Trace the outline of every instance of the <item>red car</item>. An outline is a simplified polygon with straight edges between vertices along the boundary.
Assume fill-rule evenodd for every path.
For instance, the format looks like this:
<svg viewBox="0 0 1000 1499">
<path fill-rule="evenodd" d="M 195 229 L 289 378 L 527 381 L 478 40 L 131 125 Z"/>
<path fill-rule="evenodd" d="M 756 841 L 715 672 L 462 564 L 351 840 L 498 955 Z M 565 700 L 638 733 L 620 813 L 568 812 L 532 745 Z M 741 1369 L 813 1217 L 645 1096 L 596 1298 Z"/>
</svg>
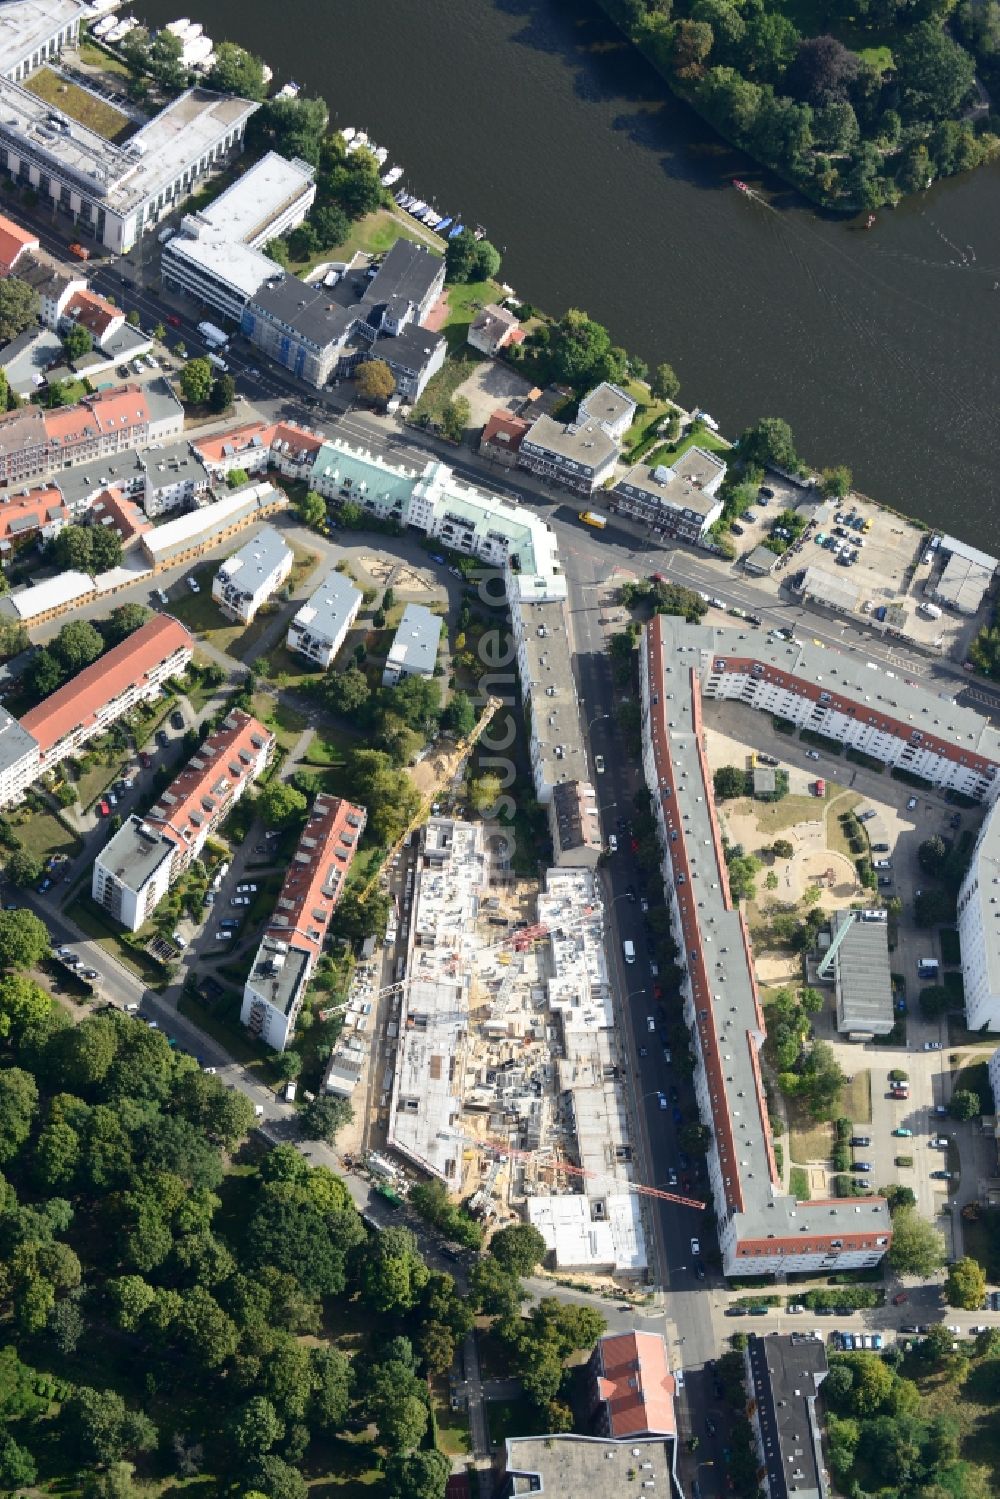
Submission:
<svg viewBox="0 0 1000 1499">
<path fill-rule="evenodd" d="M 634 837 L 632 837 L 631 842 L 631 850 L 633 854 L 638 852 L 639 848 L 639 844 L 638 840 Z"/>
<path fill-rule="evenodd" d="M 660 1000 L 663 998 L 663 993 L 662 986 L 658 984 L 653 984 L 653 994 L 655 999 Z"/>
<path fill-rule="evenodd" d="M 906 1292 L 902 1292 L 893 1297 L 893 1305 L 899 1305 L 908 1301 L 908 1296 Z"/>
<path fill-rule="evenodd" d="M 181 327 L 181 318 L 175 314 L 168 314 L 167 321 L 172 327 Z"/>
<path fill-rule="evenodd" d="M 148 752 L 142 751 L 139 756 L 141 765 L 145 768 L 149 768 L 152 763 L 152 759 Z"/>
<path fill-rule="evenodd" d="M 107 817 L 110 813 L 110 805 L 106 800 L 102 800 L 99 804 L 98 810 L 101 816 Z"/>
</svg>

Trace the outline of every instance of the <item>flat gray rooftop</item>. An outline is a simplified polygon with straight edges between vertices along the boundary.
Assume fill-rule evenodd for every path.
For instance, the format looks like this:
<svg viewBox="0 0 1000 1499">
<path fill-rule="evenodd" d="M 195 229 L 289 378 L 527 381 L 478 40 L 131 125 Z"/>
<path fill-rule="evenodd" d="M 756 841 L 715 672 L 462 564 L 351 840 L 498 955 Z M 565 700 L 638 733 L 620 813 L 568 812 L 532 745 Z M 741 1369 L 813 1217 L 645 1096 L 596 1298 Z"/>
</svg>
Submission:
<svg viewBox="0 0 1000 1499">
<path fill-rule="evenodd" d="M 436 663 L 438 648 L 444 621 L 422 604 L 408 603 L 405 608 L 390 649 L 388 663 L 402 665 L 407 672 L 419 671 L 431 674 Z"/>
<path fill-rule="evenodd" d="M 272 150 L 258 160 L 207 207 L 193 215 L 202 223 L 214 226 L 231 240 L 248 243 L 256 239 L 263 228 L 311 186 L 315 173 L 313 168 L 304 162 L 287 159 Z"/>
<path fill-rule="evenodd" d="M 506 1444 L 506 1470 L 514 1479 L 501 1492 L 505 1498 L 542 1493 L 545 1499 L 581 1499 L 590 1492 L 609 1496 L 643 1491 L 638 1481 L 629 1482 L 628 1470 L 637 1469 L 643 1480 L 655 1481 L 656 1494 L 669 1497 L 673 1492 L 671 1479 L 673 1443 L 662 1440 L 615 1440 L 566 1434 L 538 1437 L 508 1438 Z"/>
<path fill-rule="evenodd" d="M 22 728 L 19 722 L 0 706 L 0 770 L 5 770 L 16 764 L 38 747 L 38 743 L 30 733 Z"/>
<path fill-rule="evenodd" d="M 820 1339 L 799 1334 L 762 1336 L 750 1334 L 748 1352 L 754 1398 L 764 1439 L 769 1499 L 819 1499 L 827 1493 L 821 1474 L 822 1462 L 819 1433 L 814 1414 L 815 1396 L 828 1367 L 825 1349 Z"/>
<path fill-rule="evenodd" d="M 603 381 L 586 394 L 580 404 L 580 416 L 612 426 L 633 414 L 637 404 L 622 390 L 609 382 Z"/>
<path fill-rule="evenodd" d="M 850 922 L 850 929 L 834 957 L 839 1025 L 844 1029 L 888 1034 L 893 1025 L 893 999 L 889 960 L 887 922 L 880 920 L 865 920 L 858 918 Z M 835 912 L 831 922 L 834 937 L 848 919 L 849 912 Z"/>
<path fill-rule="evenodd" d="M 248 983 L 278 1011 L 287 1015 L 296 996 L 310 961 L 310 954 L 271 936 L 265 936 L 258 949 Z"/>
<path fill-rule="evenodd" d="M 162 261 L 165 272 L 169 275 L 173 265 L 176 274 L 183 274 L 182 266 L 190 267 L 192 274 L 200 272 L 219 278 L 227 288 L 235 288 L 247 299 L 254 298 L 262 284 L 270 278 L 281 274 L 281 267 L 260 251 L 230 238 L 224 229 L 211 225 L 201 229 L 195 234 L 181 232 L 173 237 L 164 248 Z"/>
<path fill-rule="evenodd" d="M 548 782 L 589 782 L 590 776 L 583 740 L 579 705 L 566 630 L 565 610 L 561 600 L 525 603 L 519 607 L 524 628 L 523 652 L 528 662 L 528 672 L 531 683 L 532 729 L 541 751 Z"/>
<path fill-rule="evenodd" d="M 280 534 L 271 525 L 263 525 L 253 538 L 220 565 L 219 572 L 228 582 L 252 592 L 255 584 L 272 573 L 291 554 L 290 549 Z"/>
<path fill-rule="evenodd" d="M 339 633 L 345 620 L 362 597 L 361 590 L 348 578 L 333 568 L 323 580 L 317 590 L 297 612 L 292 623 L 309 631 L 312 635 L 332 641 Z"/>
<path fill-rule="evenodd" d="M 7 72 L 31 57 L 32 53 L 57 33 L 82 18 L 89 8 L 78 0 L 9 0 L 0 7 L 0 72 Z"/>
<path fill-rule="evenodd" d="M 655 503 L 689 512 L 698 517 L 706 515 L 720 503 L 714 496 L 707 493 L 704 486 L 720 476 L 717 470 L 697 481 L 679 471 L 679 466 L 658 465 L 653 467 L 641 462 L 636 464 L 625 474 L 616 487 L 627 487 L 637 491 Z"/>
<path fill-rule="evenodd" d="M 524 441 L 591 469 L 598 469 L 618 454 L 618 445 L 599 423 L 590 420 L 582 424 L 567 424 L 542 414 L 533 423 Z"/>
<path fill-rule="evenodd" d="M 98 857 L 100 864 L 131 890 L 138 891 L 174 853 L 176 843 L 157 830 L 143 823 L 139 817 L 132 815 L 109 841 Z"/>
</svg>

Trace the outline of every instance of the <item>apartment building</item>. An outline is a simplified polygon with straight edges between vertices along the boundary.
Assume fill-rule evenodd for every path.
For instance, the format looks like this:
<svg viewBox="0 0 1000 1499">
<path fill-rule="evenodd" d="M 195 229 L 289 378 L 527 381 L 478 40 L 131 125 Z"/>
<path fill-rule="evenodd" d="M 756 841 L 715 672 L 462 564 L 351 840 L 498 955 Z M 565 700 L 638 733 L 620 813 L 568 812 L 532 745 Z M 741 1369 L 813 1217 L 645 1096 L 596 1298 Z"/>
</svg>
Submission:
<svg viewBox="0 0 1000 1499">
<path fill-rule="evenodd" d="M 408 603 L 405 608 L 388 653 L 383 673 L 382 686 L 393 686 L 407 676 L 432 677 L 437 663 L 437 655 L 444 623 L 441 617 L 422 604 Z"/>
<path fill-rule="evenodd" d="M 86 396 L 76 405 L 50 410 L 23 408 L 0 417 L 0 482 L 15 485 L 55 470 L 126 454 L 161 438 L 179 434 L 183 425 L 183 409 L 171 394 L 135 385 L 125 385 Z"/>
<path fill-rule="evenodd" d="M 261 607 L 281 586 L 292 570 L 294 555 L 279 533 L 272 526 L 264 525 L 253 538 L 221 564 L 213 580 L 212 598 L 227 617 L 249 625 Z"/>
<path fill-rule="evenodd" d="M 979 833 L 969 866 L 959 891 L 957 910 L 967 1025 L 970 1030 L 1000 1030 L 1000 816 L 995 802 Z"/>
<path fill-rule="evenodd" d="M 887 1202 L 880 1197 L 799 1201 L 784 1192 L 774 1158 L 772 1131 L 758 1057 L 766 1035 L 747 923 L 730 893 L 708 764 L 703 746 L 702 675 L 714 682 L 731 658 L 719 651 L 719 637 L 734 633 L 694 627 L 657 615 L 646 628 L 640 652 L 643 767 L 657 823 L 668 908 L 683 970 L 681 994 L 696 1053 L 694 1087 L 700 1116 L 712 1133 L 706 1160 L 725 1274 L 745 1276 L 808 1271 L 818 1273 L 877 1265 L 885 1255 L 893 1236 Z M 748 635 L 739 638 L 740 650 L 756 648 Z"/>
<path fill-rule="evenodd" d="M 92 897 L 112 918 L 128 930 L 135 932 L 150 918 L 172 883 L 176 843 L 160 830 L 151 826 L 139 816 L 130 816 L 97 857 L 92 872 Z"/>
<path fill-rule="evenodd" d="M 0 492 L 0 557 L 8 563 L 20 546 L 40 535 L 44 540 L 50 540 L 72 520 L 59 488 L 50 483 L 13 493 L 6 491 Z"/>
<path fill-rule="evenodd" d="M 40 773 L 53 768 L 95 736 L 103 732 L 141 702 L 157 697 L 164 681 L 183 672 L 192 657 L 195 640 L 179 622 L 164 614 L 148 621 L 125 640 L 108 651 L 24 716 L 20 725 L 38 744 Z"/>
<path fill-rule="evenodd" d="M 283 1052 L 291 1039 L 311 975 L 319 958 L 333 912 L 341 896 L 366 823 L 366 809 L 322 793 L 316 797 L 246 983 L 241 1010 L 241 1022 L 255 1036 L 276 1051 Z"/>
<path fill-rule="evenodd" d="M 247 122 L 259 104 L 197 88 L 182 93 L 120 145 L 115 143 L 20 84 L 45 61 L 57 71 L 61 48 L 75 40 L 89 7 L 75 0 L 17 0 L 0 8 L 0 168 L 17 186 L 37 192 L 44 208 L 63 216 L 79 238 L 92 238 L 115 253 L 127 253 L 139 238 L 189 195 L 195 183 L 208 173 L 220 169 L 242 144 Z"/>
<path fill-rule="evenodd" d="M 675 1382 L 669 1368 L 665 1339 L 658 1333 L 632 1330 L 621 1334 L 608 1334 L 598 1339 L 588 1364 L 589 1392 L 593 1425 L 601 1435 L 617 1440 L 651 1437 L 676 1437 Z"/>
<path fill-rule="evenodd" d="M 696 446 L 690 448 L 670 465 L 636 463 L 615 485 L 608 495 L 608 509 L 643 522 L 654 532 L 696 544 L 722 514 L 723 505 L 718 492 L 727 471 L 727 464 L 717 455 Z"/>
<path fill-rule="evenodd" d="M 244 486 L 198 508 L 157 525 L 142 537 L 143 553 L 154 572 L 200 557 L 207 547 L 222 545 L 249 527 L 263 521 L 288 506 L 287 495 L 267 482 Z"/>
<path fill-rule="evenodd" d="M 185 439 L 146 450 L 140 457 L 143 477 L 142 502 L 146 515 L 153 519 L 179 509 L 189 509 L 210 497 L 212 477 L 199 455 Z"/>
<path fill-rule="evenodd" d="M 595 789 L 589 781 L 566 781 L 554 785 L 549 806 L 549 824 L 556 866 L 597 868 L 604 847 L 600 819 L 600 810 Z"/>
<path fill-rule="evenodd" d="M 332 664 L 358 614 L 363 598 L 362 591 L 345 575 L 333 569 L 327 575 L 316 591 L 297 612 L 290 625 L 286 642 L 289 650 L 297 651 L 326 669 Z"/>
<path fill-rule="evenodd" d="M 180 875 L 201 852 L 206 842 L 247 790 L 262 775 L 271 758 L 276 741 L 275 735 L 256 719 L 241 710 L 233 709 L 219 727 L 211 732 L 148 813 L 145 821 L 174 843 L 176 852 L 172 876 Z"/>
<path fill-rule="evenodd" d="M 613 474 L 619 455 L 622 440 L 634 419 L 636 404 L 623 390 L 603 381 L 581 400 L 574 421 L 564 422 L 546 413 L 539 415 L 521 441 L 518 454 L 518 465 L 584 496 L 589 496 Z"/>
<path fill-rule="evenodd" d="M 536 798 L 547 807 L 552 801 L 554 788 L 562 784 L 586 785 L 590 779 L 565 614 L 565 601 L 561 598 L 517 600 L 511 605 L 511 620 L 521 694 L 529 710 L 529 751 Z"/>
<path fill-rule="evenodd" d="M 224 479 L 235 469 L 241 469 L 251 478 L 264 475 L 271 466 L 292 477 L 309 478 L 314 461 L 324 444 L 324 439 L 317 433 L 288 421 L 269 423 L 257 421 L 193 442 L 192 448 L 214 479 Z"/>
<path fill-rule="evenodd" d="M 828 1372 L 826 1353 L 821 1337 L 795 1333 L 788 1335 L 750 1333 L 744 1353 L 746 1385 L 749 1397 L 748 1408 L 759 1463 L 758 1480 L 767 1499 L 826 1499 L 829 1493 L 822 1447 L 822 1433 L 816 1410 L 818 1391 Z"/>
<path fill-rule="evenodd" d="M 20 801 L 25 791 L 41 773 L 39 743 L 27 729 L 0 706 L 0 808 L 14 805 Z"/>
</svg>

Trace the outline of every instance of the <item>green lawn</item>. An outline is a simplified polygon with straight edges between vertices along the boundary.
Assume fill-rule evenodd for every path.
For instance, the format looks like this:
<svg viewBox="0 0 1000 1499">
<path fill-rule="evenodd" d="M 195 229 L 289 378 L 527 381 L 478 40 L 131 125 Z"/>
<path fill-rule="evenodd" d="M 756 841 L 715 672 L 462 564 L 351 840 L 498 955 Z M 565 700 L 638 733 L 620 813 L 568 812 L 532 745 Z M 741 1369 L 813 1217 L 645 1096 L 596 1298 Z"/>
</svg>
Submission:
<svg viewBox="0 0 1000 1499">
<path fill-rule="evenodd" d="M 71 118 L 110 141 L 116 142 L 135 131 L 134 123 L 119 110 L 68 79 L 62 77 L 48 67 L 40 67 L 23 81 L 23 87 L 47 103 L 56 107 Z"/>
<path fill-rule="evenodd" d="M 194 633 L 205 638 L 215 649 L 236 659 L 242 659 L 265 631 L 274 614 L 261 612 L 248 627 L 226 619 L 211 597 L 212 580 L 217 570 L 217 564 L 207 564 L 193 571 L 193 575 L 200 586 L 200 592 L 194 595 L 185 585 L 182 591 L 178 588 L 169 603 L 169 611 Z"/>
<path fill-rule="evenodd" d="M 455 1411 L 451 1409 L 447 1380 L 437 1380 L 432 1387 L 431 1395 L 437 1423 L 440 1450 L 451 1457 L 462 1456 L 471 1452 L 471 1443 L 467 1413 L 462 1409 Z"/>
<path fill-rule="evenodd" d="M 127 67 L 121 62 L 103 50 L 90 40 L 81 38 L 78 47 L 78 52 L 81 62 L 89 66 L 102 69 L 104 72 L 116 74 L 121 77 L 127 79 L 131 76 Z"/>
<path fill-rule="evenodd" d="M 431 378 L 423 394 L 412 410 L 411 421 L 421 422 L 426 419 L 432 426 L 441 422 L 445 408 L 451 400 L 459 386 L 469 377 L 475 364 L 482 362 L 482 356 L 463 343 L 461 351 L 448 358 L 440 371 Z"/>
<path fill-rule="evenodd" d="M 166 976 L 160 966 L 142 952 L 134 949 L 121 939 L 123 935 L 96 905 L 88 893 L 81 893 L 66 908 L 66 915 L 91 939 L 114 956 L 152 988 L 163 988 Z"/>
<path fill-rule="evenodd" d="M 450 285 L 447 290 L 449 310 L 447 320 L 441 331 L 447 340 L 450 354 L 454 354 L 465 345 L 469 327 L 483 305 L 497 301 L 500 294 L 499 286 L 490 280 L 472 283 Z"/>
<path fill-rule="evenodd" d="M 985 1113 L 993 1112 L 993 1093 L 989 1078 L 988 1060 L 983 1056 L 979 1057 L 966 1055 L 950 1059 L 953 1067 L 957 1066 L 957 1072 L 953 1081 L 953 1091 L 968 1090 L 978 1094 Z"/>
<path fill-rule="evenodd" d="M 242 994 L 229 993 L 212 1007 L 202 1003 L 198 998 L 182 993 L 178 1003 L 178 1012 L 189 1019 L 227 1051 L 236 1062 L 253 1072 L 261 1082 L 272 1087 L 276 1081 L 273 1072 L 274 1053 L 260 1043 L 255 1043 L 239 1021 Z M 242 968 L 245 975 L 249 963 Z"/>
<path fill-rule="evenodd" d="M 289 651 L 284 644 L 277 644 L 256 662 L 257 671 L 279 688 L 294 689 L 304 683 L 315 680 L 323 674 L 317 665 L 308 661 L 306 657 Z"/>
<path fill-rule="evenodd" d="M 325 248 L 303 262 L 291 262 L 289 268 L 303 278 L 316 265 L 330 260 L 349 261 L 359 251 L 374 255 L 384 254 L 399 238 L 408 239 L 430 250 L 438 250 L 443 254 L 443 242 L 430 236 L 425 227 L 422 233 L 403 212 L 394 213 L 388 209 L 380 209 L 353 224 L 346 240 L 340 245 Z"/>
<path fill-rule="evenodd" d="M 792 1195 L 800 1202 L 810 1201 L 811 1194 L 808 1171 L 803 1167 L 791 1167 L 789 1174 L 789 1188 Z"/>
<path fill-rule="evenodd" d="M 340 737 L 336 730 L 327 727 L 321 733 L 317 732 L 310 742 L 305 755 L 305 761 L 308 765 L 326 768 L 342 767 L 345 762 L 345 755 L 358 736 L 353 731 Z"/>
<path fill-rule="evenodd" d="M 625 458 L 630 462 L 636 462 L 656 444 L 656 432 L 663 420 L 674 408 L 671 402 L 658 401 L 650 397 L 647 387 L 637 386 L 628 392 L 638 402 L 634 422 L 625 436 L 623 445 Z"/>
<path fill-rule="evenodd" d="M 73 858 L 80 852 L 82 845 L 80 839 L 66 829 L 52 813 L 30 813 L 23 823 L 18 823 L 16 815 L 13 819 L 17 835 L 26 851 L 42 861 L 54 854 L 59 852 Z"/>
<path fill-rule="evenodd" d="M 851 1118 L 855 1124 L 870 1124 L 872 1119 L 871 1098 L 871 1078 L 869 1069 L 861 1069 L 853 1075 L 853 1080 L 842 1087 L 838 1112 L 842 1115 Z"/>
<path fill-rule="evenodd" d="M 490 1441 L 494 1447 L 502 1447 L 507 1437 L 535 1435 L 543 1434 L 546 1429 L 543 1413 L 524 1396 L 511 1401 L 493 1400 L 487 1402 L 486 1410 Z"/>
<path fill-rule="evenodd" d="M 670 464 L 685 453 L 691 446 L 697 446 L 709 452 L 716 452 L 726 454 L 731 451 L 731 446 L 723 437 L 706 428 L 693 434 L 686 434 L 675 444 L 666 443 L 645 454 L 644 461 L 653 467 L 659 464 Z"/>
<path fill-rule="evenodd" d="M 308 721 L 304 715 L 294 708 L 275 699 L 270 693 L 259 691 L 253 697 L 253 713 L 276 735 L 279 746 L 287 751 L 296 743 L 301 734 L 308 726 Z"/>
<path fill-rule="evenodd" d="M 753 804 L 758 830 L 769 840 L 780 832 L 806 822 L 817 821 L 824 804 L 822 799 L 810 796 L 790 794 L 778 802 Z M 827 785 L 828 800 L 843 789 L 828 780 Z"/>
</svg>

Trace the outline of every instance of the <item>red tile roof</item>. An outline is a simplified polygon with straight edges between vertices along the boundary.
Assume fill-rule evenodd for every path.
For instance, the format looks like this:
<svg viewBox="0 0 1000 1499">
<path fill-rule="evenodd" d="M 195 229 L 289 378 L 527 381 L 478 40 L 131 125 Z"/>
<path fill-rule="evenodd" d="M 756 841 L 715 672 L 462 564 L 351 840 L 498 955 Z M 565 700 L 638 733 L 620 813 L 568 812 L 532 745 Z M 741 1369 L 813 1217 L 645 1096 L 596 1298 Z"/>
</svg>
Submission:
<svg viewBox="0 0 1000 1499">
<path fill-rule="evenodd" d="M 114 324 L 124 320 L 124 314 L 120 309 L 90 290 L 85 289 L 77 292 L 65 306 L 64 315 L 72 318 L 94 335 L 99 343 Z"/>
<path fill-rule="evenodd" d="M 235 786 L 258 773 L 275 741 L 275 736 L 257 720 L 241 710 L 234 709 L 220 727 L 206 739 L 148 814 L 147 821 L 161 828 L 164 834 L 184 850 L 191 847 L 207 826 L 214 827 L 231 805 Z"/>
<path fill-rule="evenodd" d="M 38 236 L 4 216 L 0 216 L 0 274 L 9 275 L 20 255 L 26 250 L 39 248 Z"/>
<path fill-rule="evenodd" d="M 136 501 L 125 497 L 119 488 L 113 487 L 103 490 L 95 499 L 90 512 L 91 519 L 98 524 L 107 522 L 117 533 L 124 544 L 152 529 L 152 524 Z"/>
<path fill-rule="evenodd" d="M 129 384 L 87 397 L 77 405 L 44 412 L 45 431 L 49 442 L 58 442 L 64 448 L 98 436 L 147 424 L 149 417 L 145 396 L 137 385 Z"/>
<path fill-rule="evenodd" d="M 291 422 L 280 422 L 268 424 L 258 420 L 205 438 L 192 444 L 196 452 L 208 463 L 220 463 L 225 459 L 253 450 L 269 449 L 279 442 L 285 442 L 298 451 L 318 451 L 323 445 L 323 437 Z"/>
<path fill-rule="evenodd" d="M 646 1434 L 668 1435 L 677 1432 L 674 1405 L 675 1381 L 668 1368 L 665 1341 L 658 1333 L 634 1331 L 601 1337 L 594 1352 L 598 1371 L 598 1392 L 607 1409 L 610 1435 L 615 1438 L 637 1437 Z"/>
<path fill-rule="evenodd" d="M 481 444 L 494 444 L 508 451 L 517 452 L 524 437 L 530 429 L 531 424 L 502 410 L 492 412 L 482 432 Z"/>
<path fill-rule="evenodd" d="M 0 493 L 0 541 L 27 534 L 54 520 L 69 520 L 69 512 L 62 495 L 56 486 L 49 484 L 29 491 L 26 495 L 20 494 L 10 495 L 5 491 Z"/>
<path fill-rule="evenodd" d="M 169 616 L 161 615 L 149 621 L 120 644 L 107 652 L 23 717 L 21 724 L 39 743 L 43 756 L 78 726 L 93 727 L 98 711 L 148 675 L 151 671 L 181 649 L 193 650 L 195 640 L 178 621 Z"/>
<path fill-rule="evenodd" d="M 265 934 L 287 942 L 293 947 L 319 956 L 330 919 L 342 892 L 366 822 L 366 809 L 321 793 L 316 798 Z"/>
</svg>

